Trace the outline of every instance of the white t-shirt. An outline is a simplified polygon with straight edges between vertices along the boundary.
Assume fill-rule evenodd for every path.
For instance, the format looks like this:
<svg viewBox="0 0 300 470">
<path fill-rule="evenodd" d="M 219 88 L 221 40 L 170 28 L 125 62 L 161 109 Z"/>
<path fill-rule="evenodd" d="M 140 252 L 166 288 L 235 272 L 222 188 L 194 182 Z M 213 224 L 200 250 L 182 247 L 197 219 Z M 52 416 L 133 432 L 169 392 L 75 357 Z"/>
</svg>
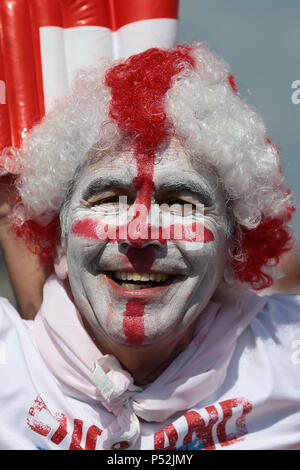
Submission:
<svg viewBox="0 0 300 470">
<path fill-rule="evenodd" d="M 264 307 L 239 337 L 224 380 L 217 390 L 202 402 L 183 412 L 177 412 L 162 423 L 140 421 L 141 434 L 132 449 L 183 449 L 224 449 L 258 449 L 277 450 L 300 449 L 300 296 L 275 296 L 268 297 Z M 84 395 L 75 396 L 64 391 L 41 357 L 32 335 L 32 321 L 24 321 L 6 299 L 0 299 L 0 449 L 97 449 L 99 437 L 114 417 L 98 402 Z"/>
</svg>

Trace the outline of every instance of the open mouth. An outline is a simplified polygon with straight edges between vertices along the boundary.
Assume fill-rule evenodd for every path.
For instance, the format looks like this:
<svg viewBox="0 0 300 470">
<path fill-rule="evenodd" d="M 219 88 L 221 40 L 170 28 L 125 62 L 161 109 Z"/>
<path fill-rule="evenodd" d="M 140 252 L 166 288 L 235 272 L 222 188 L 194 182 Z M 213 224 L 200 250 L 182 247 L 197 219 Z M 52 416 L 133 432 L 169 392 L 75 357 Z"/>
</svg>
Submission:
<svg viewBox="0 0 300 470">
<path fill-rule="evenodd" d="M 173 282 L 176 276 L 164 273 L 139 273 L 135 272 L 115 271 L 104 273 L 115 282 L 119 285 L 126 289 L 130 290 L 134 290 L 149 289 L 149 288 L 166 286 Z"/>
</svg>

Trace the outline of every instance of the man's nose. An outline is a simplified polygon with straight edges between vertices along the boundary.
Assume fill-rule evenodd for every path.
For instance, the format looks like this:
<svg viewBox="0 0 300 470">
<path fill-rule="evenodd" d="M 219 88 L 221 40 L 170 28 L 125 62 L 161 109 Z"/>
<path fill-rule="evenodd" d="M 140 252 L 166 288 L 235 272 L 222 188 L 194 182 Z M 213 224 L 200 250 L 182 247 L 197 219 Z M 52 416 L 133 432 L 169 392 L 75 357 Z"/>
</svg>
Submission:
<svg viewBox="0 0 300 470">
<path fill-rule="evenodd" d="M 139 245 L 137 244 L 133 245 L 132 242 L 123 242 L 122 245 L 124 247 L 125 255 L 132 266 L 136 272 L 145 273 L 150 272 L 151 269 L 156 259 L 160 256 L 158 252 L 159 248 L 156 251 L 155 246 L 160 246 L 160 244 L 152 243 L 142 243 Z"/>
<path fill-rule="evenodd" d="M 153 220 L 152 220 L 150 207 L 147 207 L 143 204 L 136 202 L 130 209 L 129 213 L 130 221 L 127 223 L 125 236 L 122 242 L 123 247 L 133 247 L 139 249 L 145 248 L 149 246 L 160 247 L 164 244 L 161 239 L 159 224 L 156 228 L 156 219 L 152 227 Z"/>
<path fill-rule="evenodd" d="M 160 248 L 165 245 L 162 240 L 147 238 L 149 239 L 133 239 L 128 238 L 128 239 L 122 241 L 120 244 L 122 247 L 127 249 L 130 248 L 134 248 L 138 250 L 142 250 L 147 247 L 152 246 L 158 248 Z"/>
</svg>

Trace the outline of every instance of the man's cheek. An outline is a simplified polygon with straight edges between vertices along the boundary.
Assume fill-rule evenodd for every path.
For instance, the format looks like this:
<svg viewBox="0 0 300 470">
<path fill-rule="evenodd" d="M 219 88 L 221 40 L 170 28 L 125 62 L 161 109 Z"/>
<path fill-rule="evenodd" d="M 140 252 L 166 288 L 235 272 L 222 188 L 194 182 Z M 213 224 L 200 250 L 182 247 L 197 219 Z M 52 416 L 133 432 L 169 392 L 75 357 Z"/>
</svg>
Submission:
<svg viewBox="0 0 300 470">
<path fill-rule="evenodd" d="M 201 260 L 210 259 L 215 257 L 216 251 L 216 245 L 217 247 L 216 239 L 207 243 L 199 242 L 177 242 L 177 245 L 182 253 L 184 253 L 186 258 L 188 259 L 191 264 L 196 264 Z"/>
<path fill-rule="evenodd" d="M 85 266 L 87 269 L 91 263 L 98 257 L 100 256 L 107 242 L 102 241 L 90 240 L 70 233 L 67 248 L 68 258 L 70 261 L 74 260 L 78 268 Z"/>
<path fill-rule="evenodd" d="M 84 289 L 83 285 L 86 279 L 94 269 L 96 275 L 96 267 L 92 267 L 94 263 L 97 258 L 98 248 L 91 246 L 86 246 L 81 240 L 71 236 L 68 241 L 67 250 L 67 255 L 68 275 L 69 281 L 75 298 L 78 294 L 82 295 Z"/>
</svg>

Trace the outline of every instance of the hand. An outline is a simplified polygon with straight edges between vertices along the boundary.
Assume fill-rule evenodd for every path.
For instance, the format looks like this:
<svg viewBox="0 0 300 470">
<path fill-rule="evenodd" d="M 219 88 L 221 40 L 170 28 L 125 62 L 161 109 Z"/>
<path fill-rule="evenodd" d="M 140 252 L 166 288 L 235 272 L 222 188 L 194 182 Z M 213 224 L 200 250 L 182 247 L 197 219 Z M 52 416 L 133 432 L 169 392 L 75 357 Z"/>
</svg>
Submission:
<svg viewBox="0 0 300 470">
<path fill-rule="evenodd" d="M 9 224 L 9 215 L 11 214 L 12 208 L 15 202 L 16 198 L 16 191 L 14 185 L 15 180 L 17 176 L 8 174 L 0 178 L 0 226 L 6 225 L 5 226 Z"/>
</svg>

